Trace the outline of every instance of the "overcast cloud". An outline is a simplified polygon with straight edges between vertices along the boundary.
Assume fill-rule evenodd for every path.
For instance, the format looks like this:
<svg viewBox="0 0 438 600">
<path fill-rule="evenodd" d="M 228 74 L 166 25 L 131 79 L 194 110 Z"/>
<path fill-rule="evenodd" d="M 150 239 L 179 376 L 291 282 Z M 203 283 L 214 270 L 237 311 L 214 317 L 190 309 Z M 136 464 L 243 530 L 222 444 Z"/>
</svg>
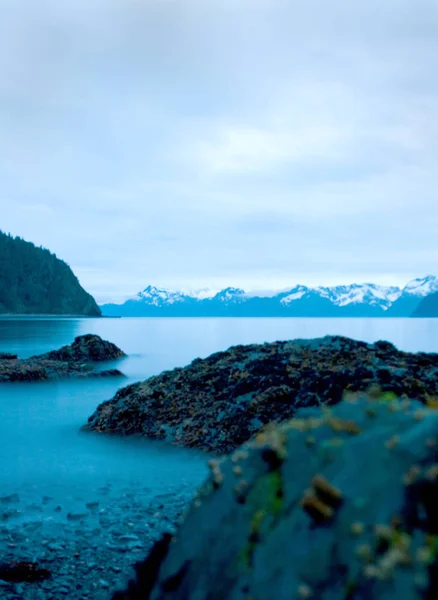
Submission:
<svg viewBox="0 0 438 600">
<path fill-rule="evenodd" d="M 236 285 L 249 289 L 371 281 L 399 285 L 414 277 L 438 271 L 438 2 L 427 0 L 183 0 L 0 0 L 0 228 L 50 248 L 71 265 L 82 283 L 99 301 L 120 300 L 151 284 L 179 288 Z"/>
</svg>

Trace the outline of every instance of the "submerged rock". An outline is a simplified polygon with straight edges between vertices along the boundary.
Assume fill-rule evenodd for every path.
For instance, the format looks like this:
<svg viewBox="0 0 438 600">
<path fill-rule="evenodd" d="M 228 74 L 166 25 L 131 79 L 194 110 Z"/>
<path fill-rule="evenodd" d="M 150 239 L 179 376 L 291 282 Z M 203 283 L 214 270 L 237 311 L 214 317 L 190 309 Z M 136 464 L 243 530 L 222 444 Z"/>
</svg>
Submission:
<svg viewBox="0 0 438 600">
<path fill-rule="evenodd" d="M 168 371 L 137 384 L 130 385 L 118 391 L 114 398 L 100 405 L 90 418 L 86 428 L 101 432 L 112 432 L 124 435 L 135 434 L 166 440 L 185 446 L 196 447 L 216 453 L 228 453 L 250 438 L 264 425 L 272 420 L 281 421 L 291 417 L 299 407 L 339 403 L 345 391 L 365 390 L 374 385 L 388 394 L 403 394 L 426 402 L 430 396 L 438 396 L 438 354 L 413 353 L 401 352 L 388 342 L 369 344 L 342 337 L 328 336 L 320 339 L 270 343 L 262 345 L 237 346 L 202 359 L 195 360 L 189 366 Z"/>
<path fill-rule="evenodd" d="M 25 582 L 33 582 L 45 580 L 51 576 L 50 572 L 46 569 L 42 568 L 36 563 L 11 561 L 10 563 L 0 563 L 0 580 L 16 583 Z"/>
<path fill-rule="evenodd" d="M 112 360 L 125 356 L 124 352 L 115 345 L 95 335 L 84 335 L 76 338 L 72 344 L 55 351 L 25 359 L 3 358 L 0 354 L 0 382 L 38 381 L 74 377 L 92 377 L 125 376 L 118 369 L 112 369 L 95 371 L 93 363 Z"/>
<path fill-rule="evenodd" d="M 156 545 L 146 560 L 136 566 L 137 576 L 126 591 L 114 594 L 116 600 L 213 600 L 289 600 L 293 599 L 354 600 L 393 599 L 414 600 L 438 598 L 438 410 L 425 408 L 420 402 L 382 400 L 356 395 L 329 409 L 302 409 L 296 418 L 279 426 L 269 427 L 229 457 L 218 461 L 211 461 L 211 477 L 199 491 L 185 520 L 174 537 L 167 535 Z"/>
</svg>

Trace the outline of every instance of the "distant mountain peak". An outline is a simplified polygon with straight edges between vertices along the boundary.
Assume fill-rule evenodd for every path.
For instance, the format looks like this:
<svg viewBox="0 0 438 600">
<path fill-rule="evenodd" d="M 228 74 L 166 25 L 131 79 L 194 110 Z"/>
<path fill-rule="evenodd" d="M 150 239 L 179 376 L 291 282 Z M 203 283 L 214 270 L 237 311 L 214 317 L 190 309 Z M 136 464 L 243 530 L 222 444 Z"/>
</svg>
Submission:
<svg viewBox="0 0 438 600">
<path fill-rule="evenodd" d="M 427 275 L 421 278 L 417 278 L 411 281 L 407 284 L 403 290 L 404 293 L 421 296 L 426 296 L 434 292 L 438 291 L 438 277 L 431 275 Z"/>
<path fill-rule="evenodd" d="M 178 292 L 172 292 L 165 289 L 156 287 L 152 285 L 148 285 L 143 291 L 138 293 L 134 300 L 142 302 L 155 306 L 159 306 L 165 304 L 171 304 L 176 302 L 180 302 L 184 301 L 184 295 Z"/>
<path fill-rule="evenodd" d="M 238 302 L 242 300 L 246 295 L 245 291 L 240 288 L 231 287 L 227 287 L 216 294 L 213 299 L 217 301 L 228 303 Z"/>
</svg>

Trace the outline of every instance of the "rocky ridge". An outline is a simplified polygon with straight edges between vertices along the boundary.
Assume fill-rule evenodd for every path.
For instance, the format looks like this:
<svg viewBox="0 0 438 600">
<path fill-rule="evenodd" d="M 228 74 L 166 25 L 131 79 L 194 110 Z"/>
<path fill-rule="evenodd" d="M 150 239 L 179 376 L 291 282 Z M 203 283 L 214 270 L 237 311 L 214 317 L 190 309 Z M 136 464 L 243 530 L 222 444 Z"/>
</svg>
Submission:
<svg viewBox="0 0 438 600">
<path fill-rule="evenodd" d="M 236 346 L 203 359 L 196 359 L 189 366 L 168 371 L 140 383 L 130 385 L 118 391 L 114 398 L 100 405 L 90 418 L 85 428 L 100 432 L 109 432 L 125 435 L 135 434 L 165 440 L 188 447 L 196 447 L 218 454 L 229 453 L 248 440 L 267 423 L 289 419 L 299 407 L 337 404 L 342 398 L 344 391 L 365 390 L 374 385 L 389 395 L 403 395 L 426 402 L 429 397 L 438 397 L 438 354 L 410 353 L 400 351 L 387 341 L 370 344 L 336 336 L 328 336 L 320 339 L 287 341 L 258 345 Z"/>
<path fill-rule="evenodd" d="M 90 334 L 76 337 L 73 343 L 62 348 L 45 354 L 24 359 L 20 359 L 13 355 L 0 354 L 0 382 L 39 381 L 75 377 L 91 377 L 124 376 L 118 369 L 94 370 L 94 363 L 113 360 L 124 357 L 125 353 L 115 345 L 95 335 Z"/>
</svg>

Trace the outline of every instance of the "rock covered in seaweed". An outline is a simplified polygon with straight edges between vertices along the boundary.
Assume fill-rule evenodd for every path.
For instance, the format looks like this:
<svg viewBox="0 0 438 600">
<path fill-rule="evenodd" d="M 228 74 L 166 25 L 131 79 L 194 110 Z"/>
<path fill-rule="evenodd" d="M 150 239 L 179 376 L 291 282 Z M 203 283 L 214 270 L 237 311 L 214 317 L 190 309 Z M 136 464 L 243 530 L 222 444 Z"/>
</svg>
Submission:
<svg viewBox="0 0 438 600">
<path fill-rule="evenodd" d="M 163 539 L 144 563 L 137 566 L 137 578 L 124 593 L 115 594 L 114 598 L 129 600 L 185 600 L 189 598 L 235 600 L 347 599 L 352 600 L 396 599 L 401 600 L 431 600 L 438 597 L 438 411 L 424 407 L 420 402 L 377 400 L 357 395 L 329 409 L 320 408 L 302 409 L 295 419 L 278 426 L 269 427 L 226 459 L 211 462 L 211 477 L 199 491 L 185 519 L 173 539 Z"/>
<path fill-rule="evenodd" d="M 88 335 L 76 337 L 72 344 L 46 354 L 25 359 L 19 359 L 14 355 L 4 356 L 0 355 L 0 382 L 39 381 L 75 377 L 95 377 L 124 376 L 118 369 L 94 370 L 94 363 L 113 360 L 125 356 L 124 352 L 115 345 L 95 335 Z"/>
<path fill-rule="evenodd" d="M 99 336 L 94 334 L 86 334 L 75 338 L 72 344 L 64 346 L 58 350 L 52 351 L 34 358 L 41 360 L 53 360 L 71 362 L 96 362 L 107 361 L 125 357 L 126 355 L 123 351 L 114 344 L 103 339 Z"/>
<path fill-rule="evenodd" d="M 320 339 L 292 341 L 233 347 L 225 352 L 218 352 L 204 359 L 197 359 L 188 366 L 163 373 L 144 382 L 131 385 L 120 390 L 113 399 L 100 405 L 89 420 L 87 428 L 97 431 L 142 435 L 167 440 L 180 445 L 197 447 L 217 453 L 228 453 L 246 441 L 268 422 L 290 418 L 297 408 L 325 403 L 334 404 L 341 400 L 344 390 L 365 390 L 374 383 L 387 393 L 402 394 L 425 401 L 430 396 L 438 396 L 438 354 L 415 354 L 399 351 L 387 341 L 369 344 L 341 337 L 328 336 Z"/>
</svg>

